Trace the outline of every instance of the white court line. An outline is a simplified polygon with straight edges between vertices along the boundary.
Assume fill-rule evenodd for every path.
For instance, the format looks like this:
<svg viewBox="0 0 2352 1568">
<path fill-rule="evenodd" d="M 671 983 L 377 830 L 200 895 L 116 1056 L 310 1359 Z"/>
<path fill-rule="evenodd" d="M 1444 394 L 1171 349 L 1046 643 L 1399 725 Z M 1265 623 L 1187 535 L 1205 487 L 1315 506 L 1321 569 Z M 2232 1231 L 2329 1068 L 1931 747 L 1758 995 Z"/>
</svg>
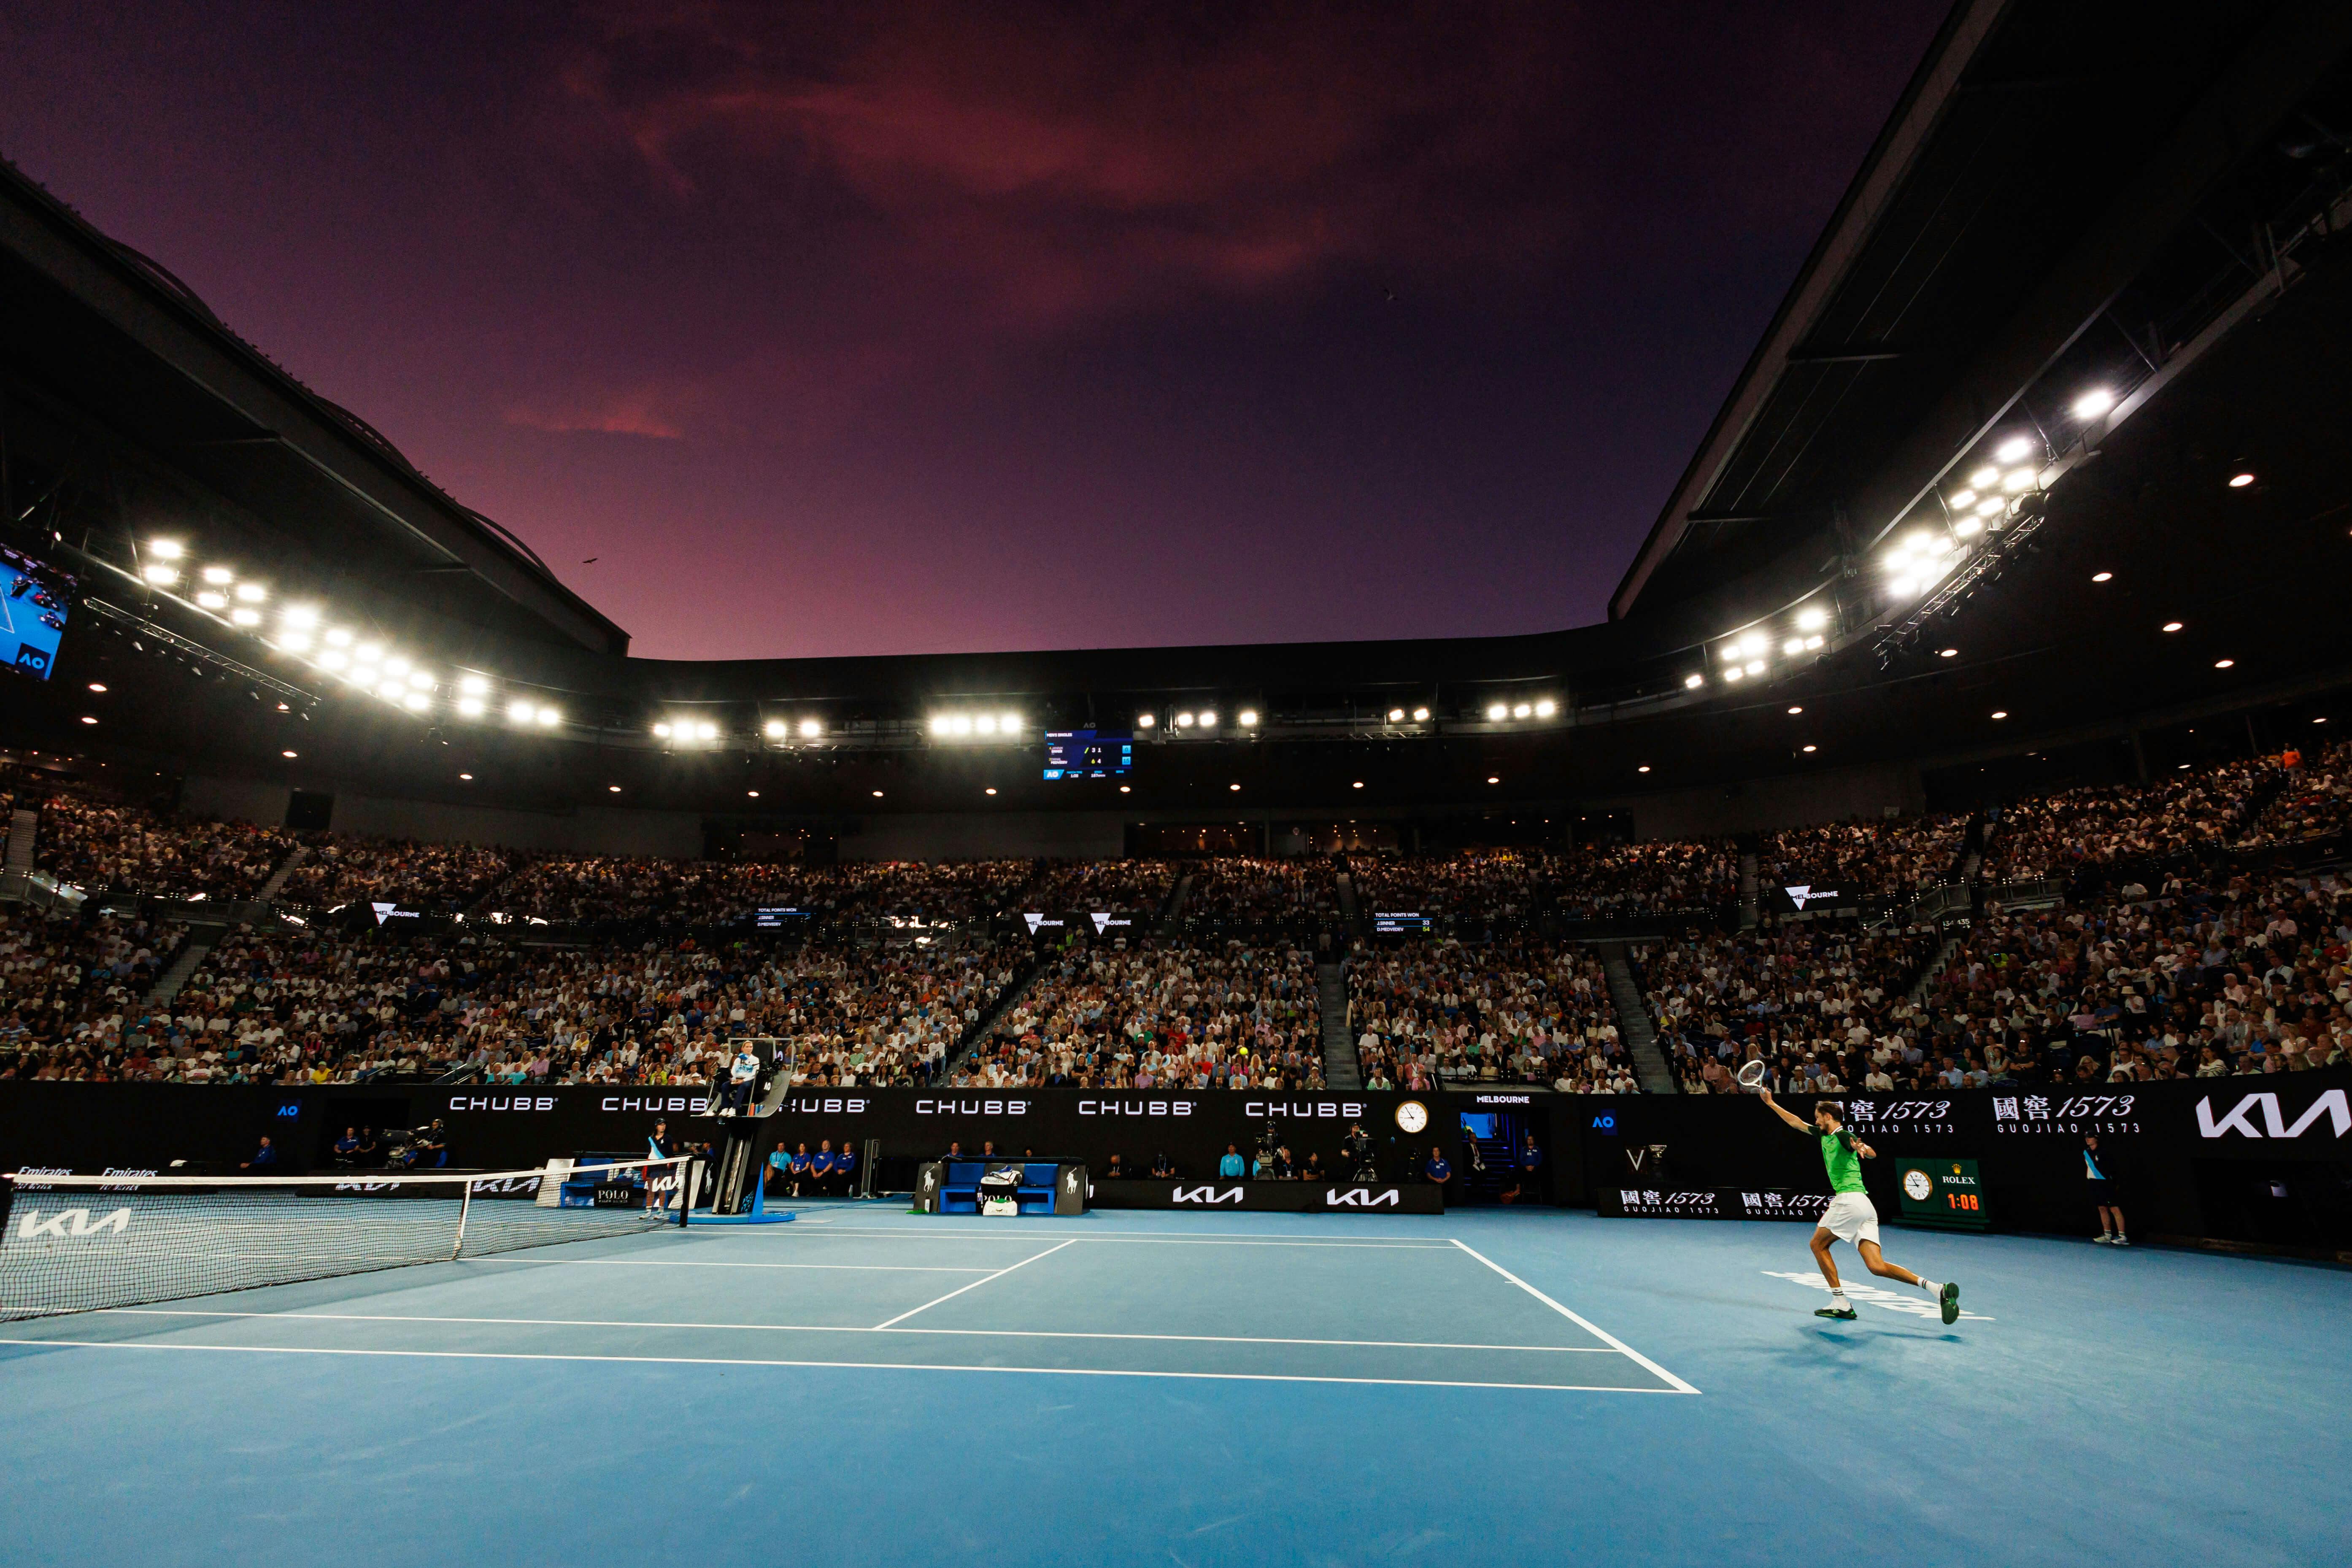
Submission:
<svg viewBox="0 0 2352 1568">
<path fill-rule="evenodd" d="M 751 1366 L 825 1369 L 941 1372 L 1198 1380 L 1444 1387 L 1646 1394 L 1666 1394 L 1672 1390 L 1607 1385 L 1586 1385 L 1288 1374 L 1086 1368 L 1018 1367 L 946 1363 L 868 1363 L 751 1358 L 671 1357 L 552 1353 L 220 1345 L 142 1342 L 92 1342 L 0 1338 L 0 1345 L 116 1350 L 529 1362 Z"/>
<path fill-rule="evenodd" d="M 1178 1233 L 1145 1233 L 1138 1232 L 1075 1237 L 1068 1240 L 1097 1243 L 1153 1242 L 1171 1245 L 1254 1246 L 1407 1250 L 1447 1250 L 1446 1242 L 1347 1242 L 1273 1237 L 1263 1233 L 1231 1237 L 1190 1236 Z M 926 1231 L 871 1230 L 836 1230 L 825 1233 L 829 1237 L 855 1237 L 927 1241 L 950 1237 L 981 1238 L 1011 1242 L 1032 1242 L 1045 1238 L 1041 1234 L 1001 1234 L 971 1229 Z"/>
<path fill-rule="evenodd" d="M 1597 1337 L 1671 1384 L 1675 1392 L 1696 1394 L 1700 1391 L 1654 1362 L 1460 1241 L 1454 1237 L 1453 1245 Z"/>
<path fill-rule="evenodd" d="M 899 1315 L 876 1327 L 879 1329 L 887 1329 L 905 1320 L 1015 1270 L 1073 1244 L 1078 1238 L 1071 1238 L 1044 1251 L 1024 1258 Z"/>
<path fill-rule="evenodd" d="M 537 1267 L 631 1267 L 936 1272 L 989 1273 L 987 1266 L 910 1266 L 758 1262 L 684 1259 L 547 1258 L 507 1255 L 461 1259 L 469 1263 L 501 1263 L 526 1264 Z"/>
<path fill-rule="evenodd" d="M 1064 1331 L 1022 1331 L 912 1327 L 589 1320 L 566 1320 L 415 1314 L 364 1314 L 299 1311 L 249 1311 L 157 1308 L 96 1309 L 97 1315 L 214 1319 L 435 1323 L 637 1329 L 702 1329 L 730 1331 L 1129 1341 L 1197 1343 L 1277 1344 L 1355 1348 L 1386 1348 L 1522 1352 L 1617 1354 L 1607 1346 L 1515 1345 L 1464 1342 L 1360 1341 L 1279 1337 L 1158 1334 Z"/>
</svg>

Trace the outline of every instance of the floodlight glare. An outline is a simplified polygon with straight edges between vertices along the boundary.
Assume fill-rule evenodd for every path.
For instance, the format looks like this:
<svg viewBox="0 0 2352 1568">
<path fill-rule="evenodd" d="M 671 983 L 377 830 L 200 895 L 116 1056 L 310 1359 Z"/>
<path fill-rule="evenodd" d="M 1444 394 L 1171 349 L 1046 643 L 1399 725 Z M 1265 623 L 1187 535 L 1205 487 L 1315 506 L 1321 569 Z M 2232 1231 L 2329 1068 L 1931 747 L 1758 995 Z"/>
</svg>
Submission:
<svg viewBox="0 0 2352 1568">
<path fill-rule="evenodd" d="M 1727 668 L 1724 673 L 1724 678 L 1728 681 L 1737 681 L 1742 679 L 1745 673 L 1743 669 L 1736 665 Z"/>
<path fill-rule="evenodd" d="M 237 599 L 247 604 L 258 604 L 266 601 L 268 595 L 267 589 L 257 584 L 247 583 L 236 584 L 235 595 Z"/>
<path fill-rule="evenodd" d="M 144 580 L 153 585 L 167 586 L 176 582 L 179 576 L 178 570 L 168 565 L 157 563 L 148 565 L 142 571 Z"/>
<path fill-rule="evenodd" d="M 2227 481 L 2229 488 L 2237 489 L 2246 488 L 2255 483 L 2255 476 L 2250 472 L 2241 472 L 2234 475 Z"/>
<path fill-rule="evenodd" d="M 233 623 L 241 626 L 257 626 L 262 618 L 258 611 L 249 608 L 241 607 L 232 611 L 231 617 Z"/>
<path fill-rule="evenodd" d="M 537 710 L 537 722 L 543 727 L 551 727 L 561 722 L 562 715 L 559 710 L 543 706 Z"/>
<path fill-rule="evenodd" d="M 1153 727 L 1156 722 L 1155 715 L 1150 712 L 1141 712 L 1136 716 L 1136 726 L 1139 729 L 1149 729 Z"/>
<path fill-rule="evenodd" d="M 512 720 L 519 722 L 529 722 L 533 719 L 535 711 L 534 706 L 527 701 L 517 701 L 510 705 L 507 715 Z"/>
<path fill-rule="evenodd" d="M 2114 406 L 2116 400 L 2112 391 L 2105 388 L 2095 388 L 2080 395 L 2073 405 L 2073 414 L 2079 419 L 2091 419 L 2105 414 Z"/>
<path fill-rule="evenodd" d="M 428 703 L 428 696 L 426 692 L 419 690 L 413 690 L 401 699 L 402 706 L 412 711 L 422 711 Z"/>
<path fill-rule="evenodd" d="M 2021 493 L 2034 488 L 2037 474 L 2032 468 L 2021 468 L 2011 471 L 2002 479 L 2001 487 L 2004 491 L 2011 493 Z"/>
<path fill-rule="evenodd" d="M 1954 532 L 1962 538 L 1972 538 L 1983 531 L 1985 524 L 1981 519 L 1971 516 L 1958 520 L 1954 525 Z"/>
<path fill-rule="evenodd" d="M 1820 649 L 1824 644 L 1824 637 L 1821 635 L 1816 634 L 1804 639 L 1804 647 L 1809 650 Z"/>
<path fill-rule="evenodd" d="M 762 731 L 765 737 L 772 739 L 782 739 L 787 734 L 787 726 L 783 721 L 772 719 L 764 722 Z"/>
<path fill-rule="evenodd" d="M 150 541 L 148 552 L 161 560 L 170 561 L 181 559 L 184 552 L 183 544 L 179 541 L 162 539 Z"/>
<path fill-rule="evenodd" d="M 288 626 L 303 630 L 316 629 L 320 617 L 319 612 L 313 605 L 289 605 L 281 611 L 281 623 Z"/>
<path fill-rule="evenodd" d="M 823 727 L 820 721 L 814 719 L 804 719 L 800 725 L 800 734 L 805 738 L 815 738 L 822 734 Z"/>
<path fill-rule="evenodd" d="M 322 667 L 331 669 L 341 669 L 348 662 L 348 656 L 339 650 L 331 648 L 320 653 L 319 662 Z"/>
<path fill-rule="evenodd" d="M 2000 477 L 1999 468 L 1988 466 L 1974 471 L 1969 477 L 1968 483 L 1976 489 L 1982 490 L 1996 484 Z"/>
<path fill-rule="evenodd" d="M 1417 707 L 1412 710 L 1412 717 L 1417 722 L 1428 721 L 1431 715 L 1429 708 L 1423 707 Z"/>
<path fill-rule="evenodd" d="M 1200 724 L 1204 728 L 1214 727 L 1218 721 L 1218 715 L 1213 709 L 1202 712 L 1200 716 Z"/>
<path fill-rule="evenodd" d="M 1890 593 L 1898 597 L 1906 598 L 1915 595 L 1917 590 L 1917 584 L 1914 579 L 1906 576 L 1895 579 L 1889 584 Z"/>
<path fill-rule="evenodd" d="M 1188 711 L 1180 711 L 1175 718 L 1175 722 L 1179 728 L 1191 728 L 1195 721 L 1193 713 Z"/>
<path fill-rule="evenodd" d="M 1487 708 L 1486 716 L 1489 721 L 1499 721 L 1507 716 L 1507 705 L 1500 703 L 1494 703 Z"/>
<path fill-rule="evenodd" d="M 1784 643 L 1781 650 L 1784 656 L 1791 656 L 1801 652 L 1803 647 L 1802 638 L 1790 638 Z"/>
<path fill-rule="evenodd" d="M 1694 673 L 1685 677 L 1684 683 L 1685 689 L 1696 689 L 1703 687 L 1705 680 L 1703 674 Z"/>
<path fill-rule="evenodd" d="M 2094 574 L 2091 580 L 2095 584 L 2103 584 L 2112 580 L 2113 575 L 2112 572 L 2102 571 Z"/>
<path fill-rule="evenodd" d="M 380 660 L 384 651 L 381 644 L 370 642 L 358 645 L 353 650 L 354 659 L 363 662 L 373 663 Z"/>
<path fill-rule="evenodd" d="M 330 645 L 337 647 L 347 647 L 352 643 L 352 635 L 349 630 L 338 627 L 330 629 L 325 635 L 325 639 Z"/>
<path fill-rule="evenodd" d="M 1763 660 L 1750 660 L 1745 668 L 1748 675 L 1759 675 L 1763 673 L 1766 668 Z"/>
<path fill-rule="evenodd" d="M 402 657 L 393 657 L 385 660 L 383 667 L 388 673 L 395 675 L 405 674 L 411 668 L 410 661 Z"/>
<path fill-rule="evenodd" d="M 234 582 L 234 573 L 230 568 L 215 565 L 204 568 L 202 574 L 203 580 L 213 584 L 225 586 Z"/>
<path fill-rule="evenodd" d="M 196 602 L 201 607 L 210 610 L 219 610 L 226 607 L 227 600 L 225 595 L 216 592 L 205 591 L 196 595 Z"/>
<path fill-rule="evenodd" d="M 943 713 L 933 716 L 930 724 L 931 731 L 937 735 L 945 735 L 950 732 L 951 717 Z"/>
<path fill-rule="evenodd" d="M 1554 702 L 1549 700 L 1543 700 L 1535 703 L 1535 713 L 1538 718 L 1549 719 L 1554 715 L 1557 710 Z"/>
<path fill-rule="evenodd" d="M 717 725 L 709 721 L 700 721 L 695 725 L 695 734 L 697 739 L 708 741 L 716 739 L 719 732 Z M 543 714 L 541 721 L 545 721 Z"/>
<path fill-rule="evenodd" d="M 658 722 L 654 727 L 654 733 L 660 738 L 670 738 L 673 733 L 673 728 L 668 722 Z"/>
<path fill-rule="evenodd" d="M 973 722 L 970 715 L 957 715 L 952 717 L 950 727 L 950 733 L 959 737 L 970 735 L 973 729 Z"/>
<path fill-rule="evenodd" d="M 1017 733 L 1020 728 L 1020 717 L 1016 714 L 1008 713 L 1000 716 L 998 721 L 1000 732 L 1007 736 L 1012 736 Z"/>
<path fill-rule="evenodd" d="M 1387 711 L 1387 721 L 1391 723 L 1402 722 L 1405 716 L 1405 710 L 1401 708 L 1392 708 Z"/>
<path fill-rule="evenodd" d="M 1532 711 L 1531 704 L 1522 702 L 1514 706 L 1512 710 L 1512 717 L 1519 719 L 1530 718 Z"/>
<path fill-rule="evenodd" d="M 1810 607 L 1800 612 L 1796 618 L 1796 623 L 1801 629 L 1810 631 L 1821 629 L 1827 624 L 1827 612 L 1818 607 Z"/>
<path fill-rule="evenodd" d="M 2001 443 L 1995 450 L 1993 455 L 1996 461 L 2004 465 L 2017 463 L 2034 450 L 2035 443 L 2032 437 L 2019 434 Z"/>
<path fill-rule="evenodd" d="M 280 632 L 278 641 L 280 647 L 289 651 L 303 652 L 310 647 L 312 640 L 307 632 L 297 630 Z"/>
<path fill-rule="evenodd" d="M 1259 721 L 1259 716 L 1255 710 L 1245 710 L 1237 714 L 1238 722 L 1246 727 L 1255 727 Z"/>
<path fill-rule="evenodd" d="M 1972 489 L 1962 489 L 1949 498 L 1948 504 L 1956 510 L 1965 509 L 1974 504 L 1979 498 L 1976 490 Z"/>
<path fill-rule="evenodd" d="M 468 718 L 478 718 L 484 713 L 486 705 L 478 697 L 461 697 L 457 705 L 457 710 L 461 716 Z"/>
<path fill-rule="evenodd" d="M 1987 519 L 2005 511 L 2007 503 L 1996 496 L 1979 502 L 1975 510 L 1979 517 Z"/>
<path fill-rule="evenodd" d="M 983 735 L 992 735 L 996 730 L 996 721 L 992 715 L 982 714 L 973 721 L 973 727 L 977 733 Z"/>
<path fill-rule="evenodd" d="M 486 694 L 488 689 L 488 683 L 485 678 L 475 674 L 467 674 L 460 677 L 457 685 L 461 693 L 478 696 Z"/>
</svg>

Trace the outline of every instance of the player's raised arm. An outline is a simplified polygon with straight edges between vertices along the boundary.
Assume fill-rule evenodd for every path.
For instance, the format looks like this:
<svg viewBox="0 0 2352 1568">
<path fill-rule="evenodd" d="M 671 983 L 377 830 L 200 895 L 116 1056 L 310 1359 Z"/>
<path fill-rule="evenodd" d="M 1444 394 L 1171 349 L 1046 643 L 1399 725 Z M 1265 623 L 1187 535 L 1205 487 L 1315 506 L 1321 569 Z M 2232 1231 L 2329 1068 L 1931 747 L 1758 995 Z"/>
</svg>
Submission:
<svg viewBox="0 0 2352 1568">
<path fill-rule="evenodd" d="M 1806 1122 L 1779 1105 L 1768 1089 L 1759 1088 L 1757 1092 L 1761 1100 L 1776 1115 L 1791 1128 L 1801 1132 L 1810 1134 L 1816 1131 Z"/>
</svg>

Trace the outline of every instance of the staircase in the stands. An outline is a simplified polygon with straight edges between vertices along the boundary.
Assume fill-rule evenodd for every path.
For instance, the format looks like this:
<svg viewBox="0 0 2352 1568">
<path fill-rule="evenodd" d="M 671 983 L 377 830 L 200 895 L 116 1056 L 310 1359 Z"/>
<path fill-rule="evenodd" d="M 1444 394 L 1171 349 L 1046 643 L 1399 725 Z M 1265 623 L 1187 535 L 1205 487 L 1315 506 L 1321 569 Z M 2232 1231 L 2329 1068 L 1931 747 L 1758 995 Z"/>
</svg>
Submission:
<svg viewBox="0 0 2352 1568">
<path fill-rule="evenodd" d="M 1348 991 L 1345 963 L 1328 963 L 1318 966 L 1318 989 L 1326 1089 L 1336 1090 L 1354 1090 L 1363 1087 L 1348 1016 Z"/>
</svg>

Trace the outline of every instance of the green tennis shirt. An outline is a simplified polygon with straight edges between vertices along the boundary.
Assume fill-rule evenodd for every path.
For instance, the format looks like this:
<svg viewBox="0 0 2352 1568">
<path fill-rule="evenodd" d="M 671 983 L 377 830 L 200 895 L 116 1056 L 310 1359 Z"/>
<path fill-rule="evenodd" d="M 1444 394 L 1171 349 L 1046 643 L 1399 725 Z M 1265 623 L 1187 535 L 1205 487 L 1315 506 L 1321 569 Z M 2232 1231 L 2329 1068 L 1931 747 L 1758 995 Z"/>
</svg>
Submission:
<svg viewBox="0 0 2352 1568">
<path fill-rule="evenodd" d="M 1859 1157 L 1850 1146 L 1847 1137 L 1843 1131 L 1821 1135 L 1822 1152 L 1833 1193 L 1867 1193 L 1861 1172 Z"/>
</svg>

